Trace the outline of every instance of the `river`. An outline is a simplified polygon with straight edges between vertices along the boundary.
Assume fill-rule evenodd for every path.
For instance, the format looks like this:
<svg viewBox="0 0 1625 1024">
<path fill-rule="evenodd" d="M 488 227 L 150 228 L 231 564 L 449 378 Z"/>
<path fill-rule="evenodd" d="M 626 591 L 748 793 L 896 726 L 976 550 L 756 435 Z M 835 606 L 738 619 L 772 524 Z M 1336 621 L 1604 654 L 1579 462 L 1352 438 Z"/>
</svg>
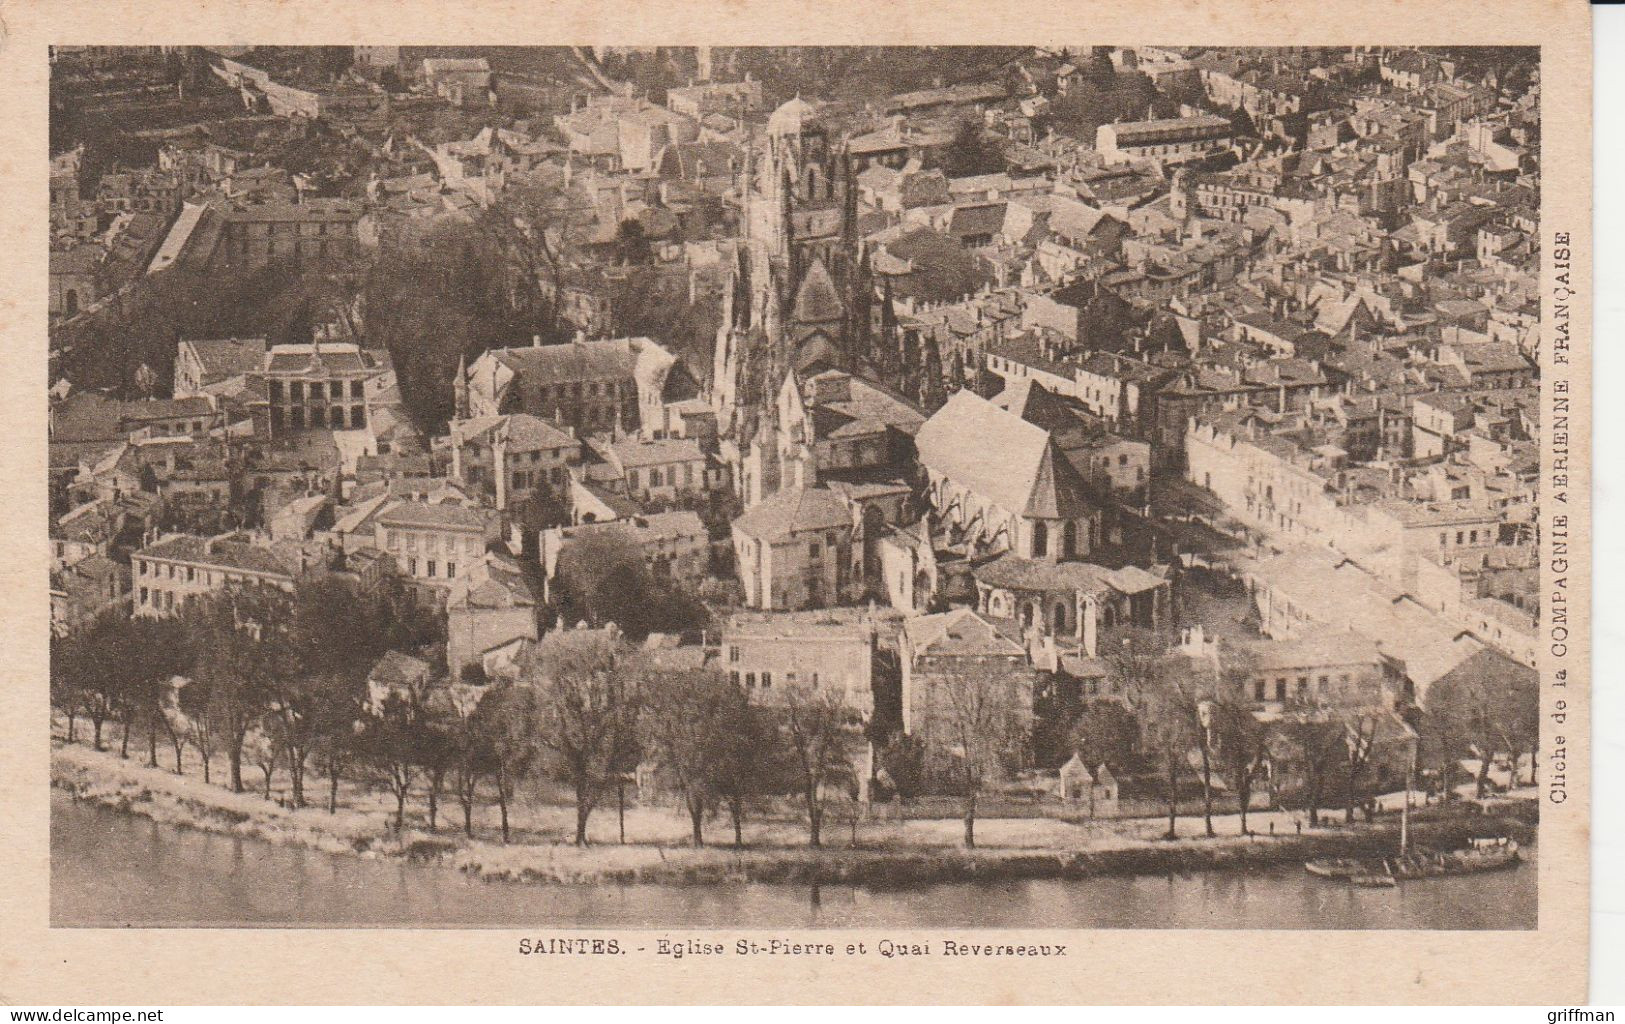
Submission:
<svg viewBox="0 0 1625 1024">
<path fill-rule="evenodd" d="M 178 828 L 73 800 L 52 790 L 51 916 L 55 926 L 352 926 L 720 928 L 783 927 L 1418 929 L 1528 929 L 1536 925 L 1536 869 L 1532 862 L 1503 872 L 1402 883 L 1397 889 L 1362 889 L 1312 878 L 1297 865 L 1180 875 L 948 884 L 896 890 L 845 886 L 701 885 L 557 886 L 483 881 L 447 868 L 345 856 Z"/>
</svg>

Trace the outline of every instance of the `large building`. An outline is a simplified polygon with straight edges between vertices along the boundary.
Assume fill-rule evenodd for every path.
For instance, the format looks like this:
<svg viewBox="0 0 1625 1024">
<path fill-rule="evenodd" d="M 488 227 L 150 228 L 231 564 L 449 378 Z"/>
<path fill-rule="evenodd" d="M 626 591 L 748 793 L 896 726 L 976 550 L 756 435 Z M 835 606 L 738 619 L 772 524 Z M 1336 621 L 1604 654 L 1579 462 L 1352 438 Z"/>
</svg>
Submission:
<svg viewBox="0 0 1625 1024">
<path fill-rule="evenodd" d="M 969 609 L 961 608 L 942 613 L 916 616 L 905 621 L 899 644 L 902 678 L 902 717 L 905 731 L 920 740 L 928 752 L 947 753 L 955 747 L 951 694 L 969 678 L 1002 686 L 1010 706 L 1031 713 L 1036 674 L 1030 666 L 1026 650 L 1010 624 L 995 623 Z"/>
<path fill-rule="evenodd" d="M 1055 561 L 1085 557 L 1101 543 L 1102 516 L 1089 501 L 1084 480 L 1047 431 L 963 389 L 921 427 L 916 437 L 919 460 L 927 475 L 931 505 L 944 526 L 970 551 L 978 554 L 1011 551 L 1025 558 Z"/>
<path fill-rule="evenodd" d="M 670 352 L 649 338 L 587 340 L 580 337 L 565 344 L 493 349 L 484 353 L 461 375 L 457 398 L 459 416 L 487 417 L 523 413 L 580 433 L 636 430 L 645 416 L 659 422 L 664 406 L 693 399 L 700 391 L 692 376 Z"/>
<path fill-rule="evenodd" d="M 819 608 L 849 600 L 854 584 L 862 579 L 862 549 L 854 560 L 853 517 L 849 504 L 835 492 L 823 487 L 797 487 L 779 491 L 747 509 L 732 525 L 737 572 L 744 591 L 744 603 L 748 608 L 776 610 Z"/>
<path fill-rule="evenodd" d="M 744 238 L 730 272 L 713 360 L 711 400 L 726 453 L 738 460 L 777 397 L 785 377 L 792 371 L 808 375 L 828 369 L 852 370 L 866 343 L 872 290 L 868 261 L 858 242 L 858 190 L 850 157 L 814 106 L 798 97 L 777 108 L 768 120 L 766 138 L 750 143 L 739 189 Z"/>
<path fill-rule="evenodd" d="M 368 426 L 368 383 L 389 371 L 385 354 L 349 343 L 318 343 L 275 345 L 266 353 L 258 377 L 263 383 L 263 396 L 249 403 L 258 436 L 278 437 L 310 430 L 360 430 Z"/>
<path fill-rule="evenodd" d="M 222 387 L 240 386 L 246 375 L 262 370 L 267 348 L 266 338 L 184 339 L 178 342 L 174 372 L 173 393 L 177 398 L 215 393 Z"/>
<path fill-rule="evenodd" d="M 1163 164 L 1183 163 L 1202 159 L 1228 148 L 1234 140 L 1235 130 L 1228 118 L 1213 115 L 1103 124 L 1097 130 L 1095 147 L 1110 163 L 1133 159 L 1151 159 Z"/>
<path fill-rule="evenodd" d="M 225 211 L 221 258 L 227 264 L 256 268 L 284 260 L 301 263 L 352 260 L 360 253 L 359 226 L 363 213 L 361 206 L 352 200 L 310 198 L 298 203 L 269 203 L 234 207 Z"/>
<path fill-rule="evenodd" d="M 441 590 L 438 599 L 443 601 L 445 589 L 476 562 L 483 560 L 487 545 L 498 537 L 498 516 L 486 509 L 449 500 L 439 502 L 404 500 L 389 506 L 375 517 L 375 547 L 392 555 L 403 576 L 422 586 Z"/>
<path fill-rule="evenodd" d="M 230 534 L 214 537 L 177 534 L 162 539 L 135 552 L 131 558 L 133 614 L 155 616 L 175 614 L 191 598 L 204 596 L 230 586 L 264 585 L 291 591 L 296 577 L 306 567 L 298 545 L 264 546 L 243 535 Z"/>
<path fill-rule="evenodd" d="M 581 461 L 581 441 L 570 432 L 532 415 L 520 413 L 502 416 L 485 416 L 453 421 L 450 425 L 451 474 L 492 502 L 499 511 L 528 498 L 539 488 L 559 496 L 568 493 L 571 468 Z"/>
<path fill-rule="evenodd" d="M 866 716 L 874 709 L 873 666 L 877 641 L 877 626 L 866 613 L 849 609 L 780 614 L 740 613 L 730 617 L 722 629 L 721 646 L 725 654 L 722 666 L 736 685 L 741 686 L 754 702 L 765 704 L 783 703 L 785 692 L 800 689 L 832 696 Z"/>
</svg>

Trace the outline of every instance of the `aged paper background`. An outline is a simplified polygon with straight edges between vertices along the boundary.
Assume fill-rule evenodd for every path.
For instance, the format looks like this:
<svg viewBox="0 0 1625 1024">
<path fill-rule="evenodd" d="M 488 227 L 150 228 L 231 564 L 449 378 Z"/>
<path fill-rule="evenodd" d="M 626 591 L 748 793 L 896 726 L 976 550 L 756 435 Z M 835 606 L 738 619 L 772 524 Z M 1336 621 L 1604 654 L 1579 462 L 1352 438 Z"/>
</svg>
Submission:
<svg viewBox="0 0 1625 1024">
<path fill-rule="evenodd" d="M 1591 53 L 1589 9 L 1579 0 L 1365 0 L 1093 3 L 689 0 L 513 2 L 364 0 L 119 0 L 11 0 L 0 4 L 0 133 L 0 242 L 9 258 L 0 286 L 0 384 L 5 390 L 5 532 L 0 538 L 6 654 L 0 673 L 0 852 L 6 896 L 0 938 L 0 1002 L 69 1004 L 565 1002 L 706 1003 L 972 1002 L 977 1003 L 1169 1003 L 1259 1002 L 1530 1003 L 1583 1002 L 1586 996 L 1589 802 L 1588 736 Z M 45 460 L 47 44 L 375 43 L 922 44 L 930 43 L 1467 44 L 1541 45 L 1543 123 L 1544 387 L 1565 376 L 1574 389 L 1568 507 L 1571 527 L 1568 719 L 1560 728 L 1544 721 L 1543 760 L 1561 734 L 1568 754 L 1568 801 L 1541 808 L 1539 929 L 1534 932 L 1419 932 L 1103 931 L 1066 933 L 1071 955 L 1059 960 L 715 957 L 675 961 L 649 956 L 520 957 L 517 932 L 436 930 L 94 930 L 48 928 L 47 644 Z M 1552 367 L 1553 232 L 1569 233 L 1574 265 L 1571 364 Z M 1057 941 L 1052 933 L 1000 932 L 1001 940 Z M 823 931 L 800 937 L 844 943 L 847 933 Z M 1550 523 L 1552 500 L 1543 492 L 1543 518 Z M 529 934 L 558 934 L 541 921 Z M 1543 684 L 1543 712 L 1555 697 Z M 1550 480 L 1550 445 L 1541 454 Z"/>
</svg>

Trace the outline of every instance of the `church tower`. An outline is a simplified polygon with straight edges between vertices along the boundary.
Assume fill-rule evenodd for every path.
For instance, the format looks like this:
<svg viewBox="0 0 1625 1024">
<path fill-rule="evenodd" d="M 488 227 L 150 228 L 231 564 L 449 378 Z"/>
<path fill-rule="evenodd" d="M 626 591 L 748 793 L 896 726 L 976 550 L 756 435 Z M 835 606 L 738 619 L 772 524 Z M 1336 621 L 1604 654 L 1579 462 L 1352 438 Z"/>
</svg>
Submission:
<svg viewBox="0 0 1625 1024">
<path fill-rule="evenodd" d="M 721 437 L 732 441 L 740 466 L 777 447 L 767 435 L 776 429 L 774 401 L 788 374 L 830 368 L 854 370 L 868 356 L 871 278 L 858 242 L 856 183 L 848 155 L 814 105 L 797 97 L 778 107 L 768 119 L 765 135 L 751 138 L 738 184 L 743 237 L 723 297 L 723 310 L 713 355 L 711 399 Z M 768 465 L 756 465 L 756 495 L 771 493 L 777 483 Z"/>
</svg>

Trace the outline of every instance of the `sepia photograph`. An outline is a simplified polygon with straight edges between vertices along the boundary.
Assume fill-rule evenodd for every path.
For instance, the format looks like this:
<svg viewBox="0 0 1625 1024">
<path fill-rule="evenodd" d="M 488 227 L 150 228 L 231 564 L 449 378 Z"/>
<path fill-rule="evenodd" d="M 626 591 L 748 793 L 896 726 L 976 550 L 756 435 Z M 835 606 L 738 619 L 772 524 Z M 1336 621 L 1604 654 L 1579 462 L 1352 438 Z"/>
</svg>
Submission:
<svg viewBox="0 0 1625 1024">
<path fill-rule="evenodd" d="M 48 317 L 48 430 L 49 570 L 49 731 L 51 928 L 517 928 L 590 938 L 601 929 L 684 929 L 669 955 L 706 954 L 708 930 L 937 929 L 1137 929 L 1530 932 L 1541 924 L 1540 818 L 1568 783 L 1543 710 L 1542 659 L 1553 657 L 1552 552 L 1549 400 L 1551 225 L 1542 225 L 1541 46 L 1427 45 L 1185 45 L 1162 23 L 1163 42 L 1024 45 L 53 45 L 49 48 Z"/>
</svg>

